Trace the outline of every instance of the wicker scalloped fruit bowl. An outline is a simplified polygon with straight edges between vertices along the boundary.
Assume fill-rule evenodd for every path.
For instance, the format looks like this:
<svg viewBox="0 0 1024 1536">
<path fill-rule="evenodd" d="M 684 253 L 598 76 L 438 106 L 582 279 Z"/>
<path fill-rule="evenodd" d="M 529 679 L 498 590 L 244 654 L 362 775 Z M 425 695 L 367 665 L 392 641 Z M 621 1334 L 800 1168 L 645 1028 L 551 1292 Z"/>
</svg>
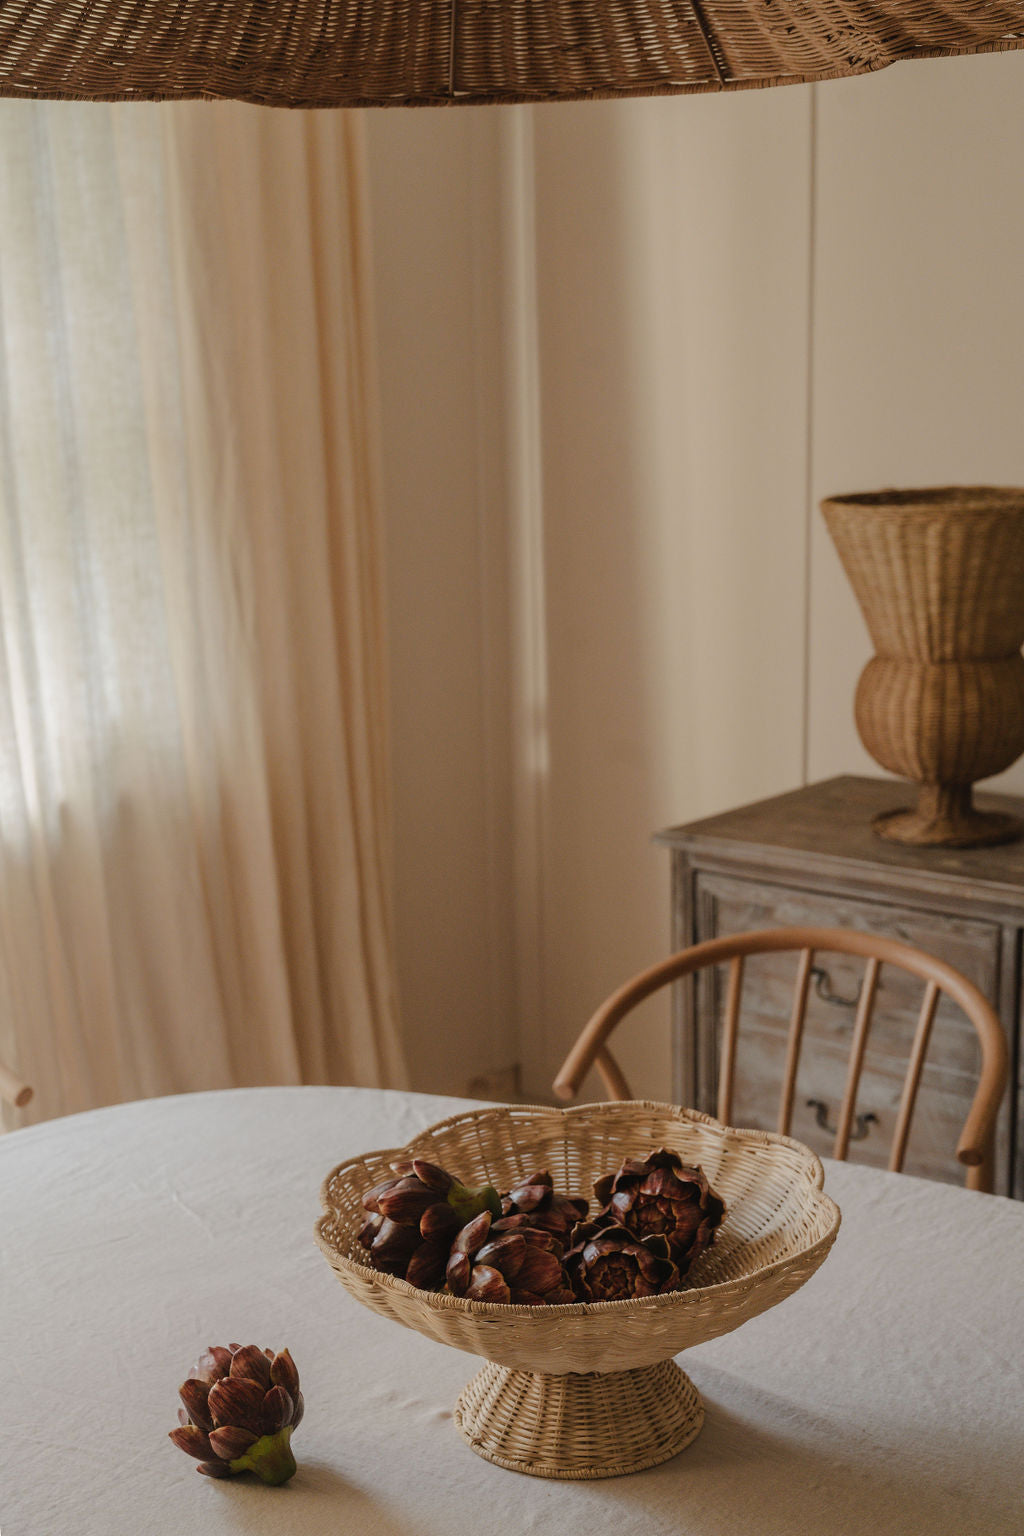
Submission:
<svg viewBox="0 0 1024 1536">
<path fill-rule="evenodd" d="M 649 1102 L 631 1101 L 567 1109 L 509 1105 L 466 1112 L 432 1126 L 402 1148 L 365 1153 L 337 1166 L 321 1186 L 324 1215 L 315 1228 L 318 1244 L 347 1291 L 360 1303 L 441 1342 L 483 1357 L 488 1362 L 461 1394 L 454 1414 L 458 1430 L 477 1453 L 502 1467 L 539 1476 L 580 1479 L 620 1475 L 658 1464 L 690 1444 L 704 1423 L 698 1390 L 671 1358 L 682 1350 L 730 1331 L 797 1291 L 824 1261 L 839 1229 L 840 1210 L 824 1192 L 820 1160 L 804 1145 L 781 1135 L 731 1128 L 695 1111 Z M 686 1163 L 700 1164 L 727 1207 L 713 1246 L 693 1265 L 683 1291 L 626 1301 L 535 1307 L 483 1303 L 420 1289 L 367 1267 L 356 1236 L 363 1222 L 362 1193 L 388 1176 L 392 1160 L 421 1156 L 454 1170 L 467 1183 L 489 1182 L 509 1189 L 540 1165 L 549 1168 L 560 1191 L 590 1197 L 595 1178 L 662 1145 L 678 1152 Z"/>
</svg>

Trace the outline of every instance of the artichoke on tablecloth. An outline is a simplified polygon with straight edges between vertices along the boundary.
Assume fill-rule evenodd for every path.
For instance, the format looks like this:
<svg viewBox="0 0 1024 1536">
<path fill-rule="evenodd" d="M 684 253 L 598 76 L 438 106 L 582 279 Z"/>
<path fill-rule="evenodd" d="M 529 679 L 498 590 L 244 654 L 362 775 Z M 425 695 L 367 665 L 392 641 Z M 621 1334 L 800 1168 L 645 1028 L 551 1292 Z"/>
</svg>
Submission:
<svg viewBox="0 0 1024 1536">
<path fill-rule="evenodd" d="M 301 1420 L 304 1407 L 297 1369 L 287 1348 L 278 1353 L 251 1345 L 209 1346 L 178 1391 L 185 1408 L 179 1410 L 179 1426 L 168 1434 L 179 1448 L 200 1461 L 198 1472 L 221 1479 L 250 1470 L 270 1485 L 285 1483 L 297 1471 L 290 1445 L 291 1434 Z"/>
</svg>

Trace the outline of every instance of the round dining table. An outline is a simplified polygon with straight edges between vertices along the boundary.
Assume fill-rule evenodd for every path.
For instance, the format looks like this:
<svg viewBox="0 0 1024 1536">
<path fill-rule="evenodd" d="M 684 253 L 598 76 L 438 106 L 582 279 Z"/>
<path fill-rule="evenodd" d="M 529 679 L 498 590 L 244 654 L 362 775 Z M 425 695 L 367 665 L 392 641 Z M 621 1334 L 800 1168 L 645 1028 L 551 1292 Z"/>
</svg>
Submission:
<svg viewBox="0 0 1024 1536">
<path fill-rule="evenodd" d="M 0 1533 L 4 1536 L 259 1536 L 442 1536 L 532 1532 L 670 1536 L 1020 1536 L 1024 1529 L 1024 1204 L 849 1164 L 825 1162 L 825 1187 L 842 1209 L 842 1227 L 828 1260 L 800 1291 L 759 1317 L 681 1357 L 706 1402 L 705 1428 L 691 1445 L 665 1464 L 625 1477 L 577 1483 L 510 1473 L 476 1456 L 453 1427 L 454 1402 L 481 1362 L 364 1309 L 345 1293 L 314 1241 L 321 1181 L 336 1163 L 365 1150 L 400 1146 L 429 1124 L 469 1107 L 467 1101 L 392 1091 L 315 1087 L 248 1089 L 153 1099 L 53 1120 L 0 1137 Z M 205 1478 L 167 1436 L 177 1422 L 178 1387 L 205 1346 L 231 1342 L 290 1350 L 300 1374 L 306 1413 L 292 1440 L 299 1471 L 283 1487 L 266 1487 L 250 1476 Z"/>
</svg>

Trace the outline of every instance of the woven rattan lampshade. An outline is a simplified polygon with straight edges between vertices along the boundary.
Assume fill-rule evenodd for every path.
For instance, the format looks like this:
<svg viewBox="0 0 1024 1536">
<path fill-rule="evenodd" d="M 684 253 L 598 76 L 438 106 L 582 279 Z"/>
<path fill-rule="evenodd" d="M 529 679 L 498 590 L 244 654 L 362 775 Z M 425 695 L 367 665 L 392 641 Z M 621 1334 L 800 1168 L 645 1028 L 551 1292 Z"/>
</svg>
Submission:
<svg viewBox="0 0 1024 1536">
<path fill-rule="evenodd" d="M 607 0 L 0 0 L 0 95 L 25 97 L 146 100 L 221 97 L 282 106 L 440 105 L 457 103 L 524 102 L 750 88 L 851 76 L 907 58 L 1011 49 L 1024 46 L 1024 0 Z"/>
</svg>

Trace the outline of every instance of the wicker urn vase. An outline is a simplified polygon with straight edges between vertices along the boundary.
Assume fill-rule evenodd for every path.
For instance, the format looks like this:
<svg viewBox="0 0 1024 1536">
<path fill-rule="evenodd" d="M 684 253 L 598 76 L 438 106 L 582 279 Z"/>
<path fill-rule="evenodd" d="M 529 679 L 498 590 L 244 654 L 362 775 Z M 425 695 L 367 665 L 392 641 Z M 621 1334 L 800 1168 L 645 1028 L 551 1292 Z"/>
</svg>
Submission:
<svg viewBox="0 0 1024 1536">
<path fill-rule="evenodd" d="M 823 515 L 866 620 L 875 653 L 860 676 L 855 703 L 856 725 L 865 747 L 884 768 L 919 784 L 917 806 L 889 813 L 875 820 L 875 831 L 883 838 L 912 845 L 967 846 L 1008 841 L 1024 834 L 1024 825 L 1010 815 L 982 812 L 973 806 L 973 784 L 1010 766 L 1024 748 L 1024 488 L 954 487 L 838 496 L 822 501 Z"/>
<path fill-rule="evenodd" d="M 840 1210 L 823 1191 L 823 1166 L 809 1149 L 786 1136 L 731 1128 L 695 1111 L 641 1101 L 561 1108 L 504 1106 L 464 1112 L 429 1128 L 402 1149 L 366 1153 L 337 1166 L 323 1182 L 316 1240 L 340 1282 L 355 1300 L 394 1321 L 487 1361 L 462 1392 L 455 1409 L 456 1428 L 477 1454 L 503 1468 L 536 1476 L 576 1480 L 610 1477 L 651 1467 L 678 1453 L 698 1435 L 705 1415 L 698 1390 L 672 1357 L 682 1350 L 735 1329 L 797 1291 L 825 1260 L 839 1230 Z M 368 1267 L 356 1236 L 363 1222 L 362 1194 L 389 1174 L 392 1162 L 422 1156 L 468 1179 L 509 1189 L 536 1167 L 548 1167 L 562 1192 L 590 1197 L 594 1180 L 629 1156 L 645 1155 L 661 1145 L 677 1151 L 687 1163 L 699 1163 L 727 1208 L 713 1245 L 694 1264 L 685 1290 L 629 1300 L 538 1307 L 478 1301 L 424 1290 Z"/>
</svg>

